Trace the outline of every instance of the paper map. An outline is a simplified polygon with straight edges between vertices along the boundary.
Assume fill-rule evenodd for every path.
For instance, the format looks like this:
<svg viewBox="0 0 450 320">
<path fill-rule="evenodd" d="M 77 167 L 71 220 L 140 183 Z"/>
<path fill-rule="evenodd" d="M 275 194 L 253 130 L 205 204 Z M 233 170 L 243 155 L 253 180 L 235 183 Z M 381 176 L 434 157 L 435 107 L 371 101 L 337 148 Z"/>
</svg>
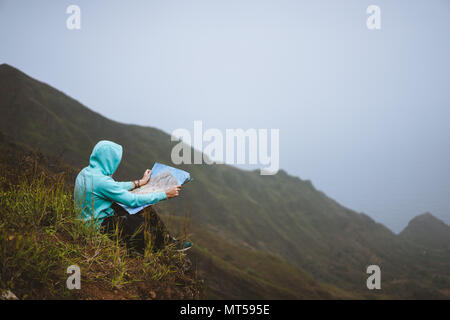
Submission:
<svg viewBox="0 0 450 320">
<path fill-rule="evenodd" d="M 153 167 L 149 182 L 145 185 L 130 192 L 140 194 L 145 194 L 155 192 L 164 192 L 174 186 L 181 185 L 185 184 L 191 180 L 190 174 L 188 172 L 172 167 L 162 164 L 156 162 Z M 148 206 L 144 206 L 133 208 L 127 207 L 120 204 L 121 206 L 131 214 L 135 214 L 143 209 Z"/>
</svg>

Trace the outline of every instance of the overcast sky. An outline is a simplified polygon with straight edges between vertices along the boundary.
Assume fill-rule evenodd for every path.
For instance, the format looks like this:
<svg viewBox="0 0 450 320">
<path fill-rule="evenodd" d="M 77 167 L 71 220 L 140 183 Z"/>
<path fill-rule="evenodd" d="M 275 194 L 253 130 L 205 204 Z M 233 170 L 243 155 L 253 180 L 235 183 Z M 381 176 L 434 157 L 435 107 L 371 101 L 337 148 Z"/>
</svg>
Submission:
<svg viewBox="0 0 450 320">
<path fill-rule="evenodd" d="M 193 120 L 202 120 L 204 128 L 280 128 L 280 166 L 289 173 L 312 181 L 315 186 L 347 207 L 365 213 L 398 233 L 415 215 L 428 211 L 450 224 L 450 43 L 450 4 L 449 0 L 391 1 L 372 0 L 336 1 L 264 0 L 90 1 L 36 1 L 0 0 L 0 63 L 8 63 L 30 75 L 61 90 L 95 111 L 117 121 L 156 127 L 169 133 L 178 128 L 193 129 Z M 381 30 L 370 30 L 366 27 L 367 7 L 373 3 L 381 8 Z M 81 7 L 81 30 L 68 30 L 66 9 L 71 3 Z"/>
</svg>

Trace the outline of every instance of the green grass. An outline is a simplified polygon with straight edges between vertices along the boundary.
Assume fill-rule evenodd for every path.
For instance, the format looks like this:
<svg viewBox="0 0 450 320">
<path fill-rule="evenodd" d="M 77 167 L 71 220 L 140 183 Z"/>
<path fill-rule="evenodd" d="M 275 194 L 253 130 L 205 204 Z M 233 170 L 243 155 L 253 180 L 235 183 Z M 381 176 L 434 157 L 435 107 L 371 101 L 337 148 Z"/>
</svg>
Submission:
<svg viewBox="0 0 450 320">
<path fill-rule="evenodd" d="M 0 182 L 0 289 L 13 291 L 20 299 L 57 299 L 84 298 L 88 299 L 117 298 L 197 298 L 200 293 L 200 282 L 196 280 L 195 275 L 185 271 L 186 259 L 170 247 L 157 252 L 147 250 L 145 255 L 138 255 L 128 251 L 117 237 L 111 238 L 78 219 L 73 206 L 73 199 L 63 179 L 57 176 L 50 176 L 43 173 L 31 177 L 21 176 L 17 184 L 10 183 L 2 176 Z M 66 289 L 67 269 L 71 265 L 78 265 L 81 270 L 81 290 L 70 290 Z"/>
</svg>

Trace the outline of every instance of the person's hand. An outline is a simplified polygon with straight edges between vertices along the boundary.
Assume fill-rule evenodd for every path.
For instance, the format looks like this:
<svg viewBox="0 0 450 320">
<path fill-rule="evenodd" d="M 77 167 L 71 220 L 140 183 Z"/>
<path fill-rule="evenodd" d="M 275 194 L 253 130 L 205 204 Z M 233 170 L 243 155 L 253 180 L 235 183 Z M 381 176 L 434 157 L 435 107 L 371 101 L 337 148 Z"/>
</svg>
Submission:
<svg viewBox="0 0 450 320">
<path fill-rule="evenodd" d="M 176 197 L 179 195 L 179 191 L 181 190 L 181 185 L 177 186 L 175 186 L 170 188 L 170 189 L 166 191 L 166 194 L 167 198 L 171 198 Z"/>
<path fill-rule="evenodd" d="M 148 183 L 150 179 L 151 171 L 152 170 L 148 169 L 144 172 L 143 178 L 139 180 L 139 186 L 142 186 Z"/>
</svg>

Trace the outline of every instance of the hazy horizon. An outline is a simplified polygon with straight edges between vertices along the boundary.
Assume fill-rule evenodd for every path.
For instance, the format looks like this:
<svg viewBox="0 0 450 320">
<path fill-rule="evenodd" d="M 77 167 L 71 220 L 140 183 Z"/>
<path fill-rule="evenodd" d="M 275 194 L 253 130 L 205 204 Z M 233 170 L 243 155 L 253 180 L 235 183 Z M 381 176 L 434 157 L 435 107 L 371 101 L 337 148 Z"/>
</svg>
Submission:
<svg viewBox="0 0 450 320">
<path fill-rule="evenodd" d="M 450 93 L 448 89 L 449 58 L 450 3 L 441 0 L 427 1 L 347 1 L 340 3 L 329 1 L 198 1 L 182 2 L 129 1 L 126 5 L 117 1 L 42 1 L 38 3 L 0 0 L 0 63 L 6 63 L 62 91 L 91 109 L 115 121 L 155 127 L 169 133 L 178 128 L 193 129 L 193 120 L 202 120 L 206 128 L 280 128 L 280 168 L 295 176 L 312 181 L 314 186 L 348 208 L 365 213 L 397 233 L 414 217 L 428 211 L 450 225 L 450 109 Z M 382 29 L 374 31 L 366 28 L 366 8 L 372 3 L 381 7 Z M 66 9 L 71 3 L 81 7 L 81 30 L 68 30 Z M 159 120 L 151 119 L 156 112 Z"/>
</svg>

